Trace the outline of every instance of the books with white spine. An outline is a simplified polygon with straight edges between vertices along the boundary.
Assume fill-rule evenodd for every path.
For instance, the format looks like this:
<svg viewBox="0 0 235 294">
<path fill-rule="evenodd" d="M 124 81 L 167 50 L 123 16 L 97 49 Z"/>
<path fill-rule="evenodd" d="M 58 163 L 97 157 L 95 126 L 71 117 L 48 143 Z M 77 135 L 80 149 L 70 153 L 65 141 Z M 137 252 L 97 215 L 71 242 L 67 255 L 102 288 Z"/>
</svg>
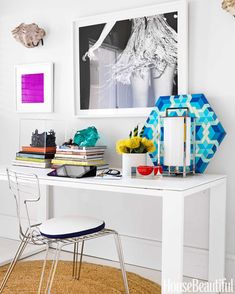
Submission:
<svg viewBox="0 0 235 294">
<path fill-rule="evenodd" d="M 57 159 L 53 159 L 51 163 L 55 165 L 62 165 L 66 164 L 71 165 L 85 165 L 83 166 L 95 165 L 97 166 L 106 164 L 107 163 L 103 160 L 99 160 L 83 161 L 70 160 L 62 159 L 63 160 Z"/>
<path fill-rule="evenodd" d="M 62 152 L 64 153 L 56 153 L 55 156 L 56 159 L 77 159 L 84 160 L 99 159 L 103 159 L 103 155 L 91 155 L 75 154 L 66 154 L 66 152 Z"/>
<path fill-rule="evenodd" d="M 57 146 L 56 150 L 57 148 L 57 150 L 60 149 L 65 150 L 69 149 L 72 150 L 70 149 L 75 150 L 93 150 L 97 149 L 101 150 L 99 149 L 106 150 L 107 148 L 107 146 L 85 146 L 69 145 L 60 145 L 62 146 Z"/>
<path fill-rule="evenodd" d="M 12 163 L 12 165 L 17 166 L 33 167 L 38 168 L 50 168 L 51 164 L 50 162 L 37 162 L 25 161 L 17 160 L 13 160 Z"/>
<path fill-rule="evenodd" d="M 105 146 L 100 146 L 88 147 L 84 147 L 69 145 L 63 145 L 61 146 L 57 146 L 56 151 L 59 152 L 74 152 L 82 154 L 97 153 L 104 153 L 104 151 L 108 148 Z"/>
</svg>

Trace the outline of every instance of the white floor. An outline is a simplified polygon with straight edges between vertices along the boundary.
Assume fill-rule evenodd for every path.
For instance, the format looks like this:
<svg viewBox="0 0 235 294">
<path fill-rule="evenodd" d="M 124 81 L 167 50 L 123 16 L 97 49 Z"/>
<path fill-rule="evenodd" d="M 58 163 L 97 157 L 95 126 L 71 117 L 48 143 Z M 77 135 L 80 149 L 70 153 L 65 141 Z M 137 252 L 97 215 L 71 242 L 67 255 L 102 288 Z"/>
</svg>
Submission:
<svg viewBox="0 0 235 294">
<path fill-rule="evenodd" d="M 0 266 L 5 264 L 9 262 L 13 256 L 20 242 L 13 240 L 0 238 Z M 149 269 L 126 264 L 126 270 L 137 274 L 148 279 L 160 284 L 161 278 L 161 272 L 159 271 Z M 42 260 L 44 257 L 44 252 L 34 253 L 40 249 L 34 245 L 30 245 L 34 248 L 32 252 L 32 248 L 28 247 L 24 253 L 23 258 L 28 255 L 29 250 L 34 254 L 28 257 L 23 260 Z M 119 267 L 119 263 L 103 259 L 93 258 L 95 257 L 84 256 L 84 261 L 94 263 L 111 266 L 115 267 Z M 63 260 L 72 260 L 72 253 L 63 251 L 60 258 Z M 184 282 L 188 282 L 192 281 L 192 278 L 184 277 Z M 235 293 L 235 290 L 231 293 Z M 198 293 L 196 292 L 190 292 L 193 293 Z"/>
</svg>

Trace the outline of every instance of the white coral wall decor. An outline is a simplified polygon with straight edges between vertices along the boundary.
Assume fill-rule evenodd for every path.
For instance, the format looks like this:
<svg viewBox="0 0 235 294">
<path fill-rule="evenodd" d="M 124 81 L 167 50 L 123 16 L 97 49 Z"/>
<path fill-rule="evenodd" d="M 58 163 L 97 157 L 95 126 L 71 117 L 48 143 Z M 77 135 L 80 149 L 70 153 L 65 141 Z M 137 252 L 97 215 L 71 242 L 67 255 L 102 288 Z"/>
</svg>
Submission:
<svg viewBox="0 0 235 294">
<path fill-rule="evenodd" d="M 235 16 L 235 0 L 223 0 L 222 4 L 222 8 L 229 12 L 230 13 L 234 16 Z"/>
<path fill-rule="evenodd" d="M 28 48 L 33 48 L 39 45 L 40 42 L 40 40 L 43 46 L 43 38 L 46 34 L 44 29 L 40 28 L 37 24 L 34 23 L 30 24 L 26 24 L 22 23 L 14 29 L 12 31 L 13 37 L 18 41 Z"/>
</svg>

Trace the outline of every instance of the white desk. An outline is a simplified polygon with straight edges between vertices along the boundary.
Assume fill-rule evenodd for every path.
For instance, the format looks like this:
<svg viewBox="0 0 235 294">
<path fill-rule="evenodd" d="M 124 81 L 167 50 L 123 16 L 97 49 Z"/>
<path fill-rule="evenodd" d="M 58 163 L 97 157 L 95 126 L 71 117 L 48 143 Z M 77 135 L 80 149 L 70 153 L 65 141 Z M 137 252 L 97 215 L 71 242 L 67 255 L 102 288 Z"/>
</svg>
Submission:
<svg viewBox="0 0 235 294">
<path fill-rule="evenodd" d="M 42 220 L 48 217 L 48 207 L 49 203 L 47 195 L 49 186 L 57 186 L 81 189 L 94 190 L 133 194 L 136 198 L 142 195 L 152 197 L 161 197 L 163 205 L 162 234 L 162 293 L 167 294 L 174 293 L 166 287 L 166 283 L 178 283 L 182 282 L 183 276 L 183 247 L 184 225 L 184 206 L 185 198 L 193 194 L 209 189 L 210 193 L 210 204 L 209 257 L 209 269 L 208 280 L 212 281 L 218 279 L 224 278 L 225 258 L 225 230 L 226 208 L 226 176 L 222 175 L 198 175 L 185 178 L 165 178 L 153 180 L 124 178 L 120 180 L 90 178 L 78 179 L 73 179 L 50 177 L 46 175 L 50 170 L 19 167 L 12 167 L 13 170 L 29 173 L 37 174 L 42 188 L 42 205 L 40 208 L 40 218 Z M 0 167 L 0 180 L 7 180 L 5 167 Z"/>
</svg>

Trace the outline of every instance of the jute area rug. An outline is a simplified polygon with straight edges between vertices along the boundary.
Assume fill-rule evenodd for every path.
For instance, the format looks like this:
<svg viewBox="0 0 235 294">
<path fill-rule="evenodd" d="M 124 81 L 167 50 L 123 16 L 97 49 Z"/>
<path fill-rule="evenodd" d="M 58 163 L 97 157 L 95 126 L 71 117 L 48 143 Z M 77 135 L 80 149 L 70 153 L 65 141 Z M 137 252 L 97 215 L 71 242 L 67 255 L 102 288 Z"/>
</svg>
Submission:
<svg viewBox="0 0 235 294">
<path fill-rule="evenodd" d="M 68 261 L 60 261 L 58 265 L 51 293 L 52 294 L 108 294 L 125 293 L 122 280 L 121 271 L 111 267 L 87 263 L 83 263 L 81 272 L 81 276 L 79 281 L 72 279 L 72 263 Z M 39 282 L 42 266 L 42 261 L 30 261 L 24 262 L 22 261 L 17 264 L 2 294 L 36 294 Z M 140 276 L 129 272 L 127 274 L 130 291 L 130 294 L 161 294 L 161 289 L 159 285 Z M 0 267 L 0 283 L 8 267 L 8 266 Z M 49 261 L 47 271 L 50 265 L 50 264 Z"/>
</svg>

